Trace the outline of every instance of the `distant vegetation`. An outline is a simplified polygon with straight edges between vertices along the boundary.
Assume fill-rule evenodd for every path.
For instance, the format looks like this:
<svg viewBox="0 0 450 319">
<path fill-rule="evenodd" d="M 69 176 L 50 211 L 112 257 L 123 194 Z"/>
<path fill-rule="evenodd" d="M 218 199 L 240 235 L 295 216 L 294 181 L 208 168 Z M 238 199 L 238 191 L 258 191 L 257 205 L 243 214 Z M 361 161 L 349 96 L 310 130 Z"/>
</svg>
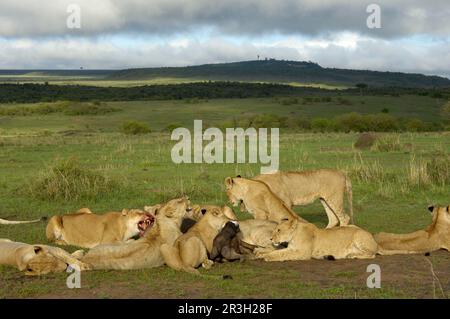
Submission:
<svg viewBox="0 0 450 319">
<path fill-rule="evenodd" d="M 329 101 L 329 95 L 343 94 L 360 95 L 360 89 L 356 88 L 343 90 L 333 90 L 309 87 L 296 87 L 282 84 L 230 82 L 198 82 L 192 83 L 161 85 L 148 85 L 132 87 L 101 87 L 78 85 L 20 84 L 0 84 L 0 103 L 30 103 L 62 101 L 62 100 L 83 102 L 92 101 L 134 101 L 157 100 L 175 100 L 186 99 L 186 103 L 193 104 L 219 98 L 252 98 L 275 97 L 287 97 L 280 103 L 286 105 L 295 104 L 299 101 L 297 97 L 304 97 L 303 103 L 323 102 Z M 395 97 L 408 94 L 438 98 L 450 98 L 450 89 L 429 89 L 397 88 L 393 87 L 381 88 L 369 87 L 364 90 L 364 95 L 387 95 Z M 340 104 L 345 105 L 348 101 L 341 99 Z"/>
<path fill-rule="evenodd" d="M 330 68 L 324 68 L 314 62 L 292 61 L 270 59 L 266 60 L 247 61 L 228 63 L 210 64 L 182 67 L 172 67 L 150 68 L 132 69 L 117 71 L 109 74 L 108 79 L 115 80 L 140 80 L 163 77 L 178 78 L 186 78 L 206 80 L 249 81 L 280 82 L 322 83 L 334 85 L 357 86 L 360 93 L 364 92 L 368 86 L 383 87 L 410 87 L 419 88 L 450 87 L 450 80 L 439 76 L 426 76 L 422 74 L 412 74 L 396 72 L 383 72 L 364 70 L 357 70 Z"/>
<path fill-rule="evenodd" d="M 131 135 L 146 134 L 151 132 L 151 130 L 147 123 L 130 120 L 122 124 L 121 130 L 123 133 Z"/>
<path fill-rule="evenodd" d="M 37 103 L 36 105 L 14 106 L 0 108 L 0 116 L 20 116 L 45 115 L 55 113 L 60 113 L 71 116 L 88 115 L 102 115 L 113 112 L 121 111 L 121 109 L 107 106 L 103 103 L 99 102 L 81 102 L 60 101 L 53 103 Z"/>
<path fill-rule="evenodd" d="M 398 118 L 384 113 L 363 115 L 355 112 L 340 115 L 333 118 L 323 118 L 319 117 L 308 119 L 297 117 L 290 117 L 267 114 L 243 117 L 229 121 L 222 122 L 222 127 L 242 127 L 246 128 L 251 127 L 259 128 L 268 127 L 274 127 L 290 129 L 296 131 L 331 132 L 413 132 L 440 131 L 444 129 L 442 123 L 426 122 L 416 118 Z"/>
</svg>

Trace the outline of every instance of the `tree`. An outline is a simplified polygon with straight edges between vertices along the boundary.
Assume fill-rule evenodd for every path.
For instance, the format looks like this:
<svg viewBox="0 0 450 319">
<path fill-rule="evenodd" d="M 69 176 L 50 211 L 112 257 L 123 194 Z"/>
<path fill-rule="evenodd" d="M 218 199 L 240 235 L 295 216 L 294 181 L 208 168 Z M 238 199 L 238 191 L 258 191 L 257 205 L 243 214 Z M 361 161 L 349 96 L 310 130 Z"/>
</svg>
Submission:
<svg viewBox="0 0 450 319">
<path fill-rule="evenodd" d="M 368 87 L 369 86 L 365 83 L 358 83 L 357 82 L 356 87 L 360 89 L 360 94 L 363 95 L 363 90 L 367 89 Z"/>
</svg>

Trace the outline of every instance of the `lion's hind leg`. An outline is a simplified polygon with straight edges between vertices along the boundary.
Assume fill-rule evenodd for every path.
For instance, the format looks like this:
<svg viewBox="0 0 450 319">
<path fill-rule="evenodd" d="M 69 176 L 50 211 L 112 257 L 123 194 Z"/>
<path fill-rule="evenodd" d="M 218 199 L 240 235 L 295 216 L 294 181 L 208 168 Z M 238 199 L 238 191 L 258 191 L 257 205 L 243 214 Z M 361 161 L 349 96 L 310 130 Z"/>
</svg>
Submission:
<svg viewBox="0 0 450 319">
<path fill-rule="evenodd" d="M 335 227 L 339 225 L 340 221 L 337 216 L 336 214 L 329 204 L 322 198 L 320 200 L 326 212 L 328 219 L 328 224 L 326 227 L 327 229 Z"/>
</svg>

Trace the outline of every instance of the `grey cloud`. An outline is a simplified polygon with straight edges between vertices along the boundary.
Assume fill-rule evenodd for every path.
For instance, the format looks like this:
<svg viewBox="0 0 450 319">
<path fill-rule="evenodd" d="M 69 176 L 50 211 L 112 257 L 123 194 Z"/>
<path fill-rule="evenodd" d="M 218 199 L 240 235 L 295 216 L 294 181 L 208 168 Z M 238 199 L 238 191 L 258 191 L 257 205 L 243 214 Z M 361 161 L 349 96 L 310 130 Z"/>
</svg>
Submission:
<svg viewBox="0 0 450 319">
<path fill-rule="evenodd" d="M 450 72 L 450 43 L 442 41 L 431 44 L 418 50 L 415 45 L 407 42 L 366 39 L 358 40 L 355 47 L 351 49 L 340 45 L 332 44 L 321 46 L 306 44 L 300 48 L 291 46 L 287 43 L 273 46 L 248 43 L 238 44 L 222 39 L 203 41 L 192 41 L 181 46 L 175 46 L 169 43 L 156 45 L 150 43 L 140 42 L 132 46 L 123 46 L 113 45 L 108 39 L 98 40 L 75 39 L 70 41 L 64 40 L 32 41 L 28 40 L 5 41 L 0 44 L 0 68 L 33 68 L 37 69 L 56 68 L 62 69 L 83 67 L 93 69 L 125 68 L 163 66 L 181 66 L 255 59 L 257 54 L 263 57 L 271 57 L 279 59 L 304 60 L 312 60 L 326 67 L 330 67 L 392 71 L 415 72 L 448 76 Z"/>
<path fill-rule="evenodd" d="M 257 35 L 269 33 L 316 35 L 344 31 L 350 31 L 375 37 L 389 38 L 423 34 L 447 37 L 450 33 L 450 7 L 447 0 L 424 1 L 420 0 L 389 0 L 359 1 L 337 0 L 292 0 L 274 1 L 252 0 L 230 0 L 222 1 L 200 0 L 191 1 L 179 0 L 98 0 L 94 1 L 84 0 L 61 0 L 57 1 L 39 0 L 22 0 L 18 1 L 0 0 L 0 36 L 9 37 L 53 36 L 67 35 L 86 36 L 122 32 L 138 32 L 153 34 L 168 34 L 190 32 L 203 28 L 210 28 L 221 34 L 238 35 Z M 78 3 L 82 10 L 82 28 L 78 30 L 67 30 L 65 22 L 67 17 L 66 8 L 69 3 Z M 382 29 L 367 29 L 366 24 L 366 6 L 373 2 L 378 3 L 382 10 Z"/>
</svg>

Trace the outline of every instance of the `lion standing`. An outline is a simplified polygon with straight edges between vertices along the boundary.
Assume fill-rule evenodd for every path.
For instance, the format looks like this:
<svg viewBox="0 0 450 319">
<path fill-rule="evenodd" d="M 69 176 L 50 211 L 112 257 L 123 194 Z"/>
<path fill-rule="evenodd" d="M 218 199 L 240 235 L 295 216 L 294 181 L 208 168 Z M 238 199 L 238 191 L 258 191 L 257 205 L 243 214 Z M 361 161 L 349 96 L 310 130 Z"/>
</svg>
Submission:
<svg viewBox="0 0 450 319">
<path fill-rule="evenodd" d="M 297 172 L 279 172 L 271 174 L 262 174 L 253 179 L 261 181 L 268 185 L 271 191 L 283 201 L 287 207 L 291 208 L 297 205 L 307 205 L 319 198 L 324 207 L 329 221 L 326 228 L 331 228 L 339 225 L 344 226 L 349 224 L 350 220 L 353 220 L 352 193 L 352 184 L 348 177 L 341 171 L 332 169 L 320 169 Z M 347 195 L 350 216 L 344 213 L 344 204 L 345 192 Z"/>
</svg>

